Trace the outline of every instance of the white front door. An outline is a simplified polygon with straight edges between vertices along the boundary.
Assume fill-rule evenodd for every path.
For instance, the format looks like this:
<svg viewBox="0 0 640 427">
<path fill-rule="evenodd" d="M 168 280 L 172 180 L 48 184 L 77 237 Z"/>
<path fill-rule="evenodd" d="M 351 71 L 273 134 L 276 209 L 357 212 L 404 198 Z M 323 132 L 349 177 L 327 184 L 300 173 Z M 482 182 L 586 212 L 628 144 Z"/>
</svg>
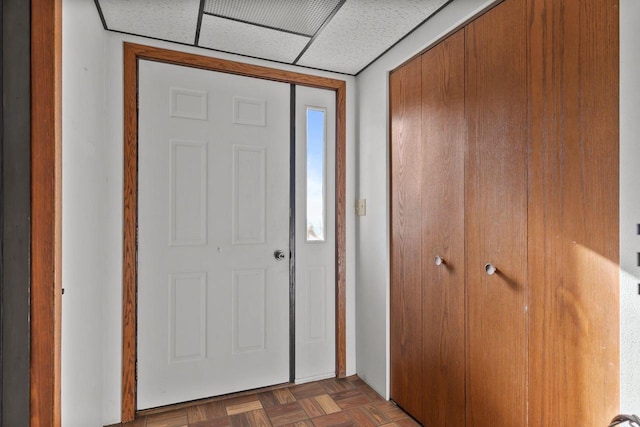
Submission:
<svg viewBox="0 0 640 427">
<path fill-rule="evenodd" d="M 290 86 L 286 84 L 142 60 L 139 75 L 139 177 L 137 410 L 286 382 L 289 378 L 289 147 Z M 285 258 L 277 261 L 273 253 L 280 249 Z"/>
</svg>

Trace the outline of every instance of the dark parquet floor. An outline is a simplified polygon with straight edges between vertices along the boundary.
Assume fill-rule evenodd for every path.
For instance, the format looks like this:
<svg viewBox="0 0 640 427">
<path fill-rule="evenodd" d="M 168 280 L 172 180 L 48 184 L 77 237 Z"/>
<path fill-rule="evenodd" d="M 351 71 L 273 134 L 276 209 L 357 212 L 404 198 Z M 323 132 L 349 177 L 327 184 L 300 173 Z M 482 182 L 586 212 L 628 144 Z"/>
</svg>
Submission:
<svg viewBox="0 0 640 427">
<path fill-rule="evenodd" d="M 276 427 L 282 426 L 294 427 L 322 427 L 373 426 L 397 427 L 420 426 L 412 418 L 391 402 L 386 401 L 357 376 L 352 376 L 345 379 L 332 379 L 264 391 L 201 403 L 191 406 L 143 416 L 130 423 L 113 426 L 124 427 Z"/>
</svg>

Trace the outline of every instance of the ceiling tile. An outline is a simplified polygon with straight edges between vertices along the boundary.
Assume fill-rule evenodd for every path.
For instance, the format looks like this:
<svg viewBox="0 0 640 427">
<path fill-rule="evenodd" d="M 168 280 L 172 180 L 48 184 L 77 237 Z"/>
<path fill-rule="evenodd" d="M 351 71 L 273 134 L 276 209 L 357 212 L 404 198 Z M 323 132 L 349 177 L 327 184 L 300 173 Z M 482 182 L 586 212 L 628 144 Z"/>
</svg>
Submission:
<svg viewBox="0 0 640 427">
<path fill-rule="evenodd" d="M 273 28 L 304 35 L 313 36 L 338 5 L 341 0 L 272 0 L 268 1 L 244 0 L 206 0 L 204 8 L 205 13 Z"/>
<path fill-rule="evenodd" d="M 199 46 L 255 57 L 290 63 L 294 61 L 311 38 L 305 36 L 301 36 L 222 18 L 209 15 L 203 15 L 199 41 Z"/>
<path fill-rule="evenodd" d="M 190 44 L 194 44 L 199 11 L 199 0 L 99 0 L 100 4 L 108 29 L 130 33 L 172 41 Z"/>
<path fill-rule="evenodd" d="M 347 0 L 338 12 L 320 33 L 305 53 L 297 63 L 299 65 L 332 70 L 349 74 L 356 74 L 387 49 L 445 4 L 449 0 Z"/>
</svg>

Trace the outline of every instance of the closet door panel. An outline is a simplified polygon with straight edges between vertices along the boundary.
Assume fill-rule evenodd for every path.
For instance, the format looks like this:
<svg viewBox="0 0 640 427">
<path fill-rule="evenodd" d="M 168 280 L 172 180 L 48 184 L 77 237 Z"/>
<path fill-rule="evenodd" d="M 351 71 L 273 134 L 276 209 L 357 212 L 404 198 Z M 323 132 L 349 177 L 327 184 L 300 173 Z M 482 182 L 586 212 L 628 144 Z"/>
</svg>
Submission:
<svg viewBox="0 0 640 427">
<path fill-rule="evenodd" d="M 589 426 L 605 426 L 619 410 L 621 349 L 619 322 L 620 262 L 619 243 L 619 169 L 620 163 L 619 140 L 619 1 L 603 0 L 529 0 L 531 31 L 531 99 L 533 123 L 532 138 L 529 232 L 530 327 L 529 352 L 531 385 L 530 398 L 530 426 L 571 425 L 578 415 Z"/>
<path fill-rule="evenodd" d="M 422 412 L 422 368 L 421 245 L 421 179 L 422 175 L 421 158 L 421 62 L 418 58 L 390 75 L 391 159 L 391 286 L 390 294 L 391 328 L 390 332 L 391 348 L 391 398 L 414 416 L 419 417 Z"/>
<path fill-rule="evenodd" d="M 527 160 L 528 134 L 526 40 L 526 11 L 522 0 L 507 0 L 466 27 L 466 52 L 467 80 L 466 93 L 469 146 L 465 189 L 466 199 L 466 227 L 467 261 L 466 265 L 467 311 L 467 426 L 524 426 L 527 422 Z M 485 270 L 486 263 L 492 263 L 498 270 L 490 276 Z"/>
<path fill-rule="evenodd" d="M 422 55 L 422 157 L 423 161 L 422 182 L 422 244 L 423 264 L 422 268 L 423 328 L 423 397 L 424 424 L 428 426 L 463 426 L 465 422 L 465 350 L 464 323 L 465 319 L 464 262 L 464 160 L 466 140 L 464 86 L 464 30 L 455 34 Z M 435 260 L 437 256 L 443 259 L 439 266 Z"/>
</svg>

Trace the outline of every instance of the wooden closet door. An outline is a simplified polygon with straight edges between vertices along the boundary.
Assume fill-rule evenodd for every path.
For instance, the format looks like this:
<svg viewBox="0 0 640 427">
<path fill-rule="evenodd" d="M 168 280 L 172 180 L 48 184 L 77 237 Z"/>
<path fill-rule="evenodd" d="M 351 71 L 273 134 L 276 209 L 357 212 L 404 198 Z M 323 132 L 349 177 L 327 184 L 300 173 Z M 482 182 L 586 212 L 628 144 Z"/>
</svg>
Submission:
<svg viewBox="0 0 640 427">
<path fill-rule="evenodd" d="M 422 55 L 422 251 L 423 258 L 422 273 L 423 328 L 423 423 L 428 426 L 465 426 L 465 347 L 464 325 L 465 319 L 464 262 L 464 163 L 466 144 L 464 72 L 464 30 L 460 30 Z M 440 257 L 444 260 L 440 265 L 436 264 L 435 257 Z"/>
<path fill-rule="evenodd" d="M 619 323 L 620 266 L 619 181 L 620 153 L 619 116 L 620 88 L 619 25 L 620 13 L 618 0 L 529 0 L 531 74 L 532 142 L 530 167 L 529 262 L 529 307 L 530 317 L 529 358 L 531 385 L 529 397 L 531 427 L 575 425 L 577 417 L 583 426 L 606 426 L 614 415 L 620 411 L 620 351 L 621 345 Z"/>
<path fill-rule="evenodd" d="M 391 271 L 390 308 L 391 399 L 417 418 L 422 411 L 422 343 L 421 270 L 421 139 L 421 62 L 419 57 L 390 75 L 391 158 Z"/>
<path fill-rule="evenodd" d="M 466 184 L 466 227 L 467 261 L 466 265 L 467 311 L 467 426 L 527 426 L 527 161 L 528 137 L 526 38 L 526 17 L 525 0 L 506 0 L 467 26 L 466 35 L 468 150 Z M 494 264 L 498 272 L 490 276 L 484 271 L 487 263 Z"/>
</svg>

